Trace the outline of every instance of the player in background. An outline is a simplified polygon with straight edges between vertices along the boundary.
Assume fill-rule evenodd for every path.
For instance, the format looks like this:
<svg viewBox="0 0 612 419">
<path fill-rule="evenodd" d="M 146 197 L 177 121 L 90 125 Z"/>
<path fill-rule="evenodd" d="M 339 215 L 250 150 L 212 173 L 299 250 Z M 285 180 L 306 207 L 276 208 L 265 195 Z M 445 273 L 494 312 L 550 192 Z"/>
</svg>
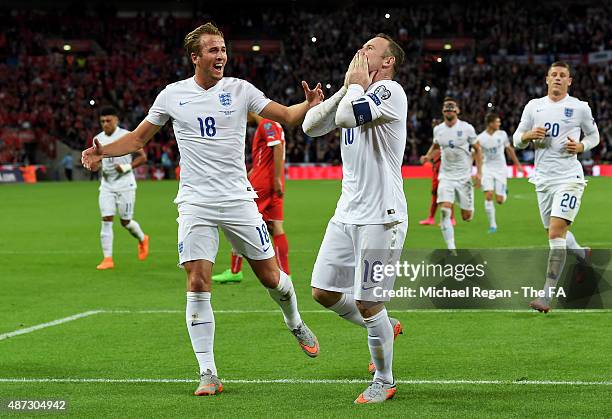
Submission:
<svg viewBox="0 0 612 419">
<path fill-rule="evenodd" d="M 520 123 L 512 138 L 516 148 L 523 149 L 533 142 L 535 150 L 535 174 L 530 180 L 535 186 L 542 223 L 547 230 L 550 248 L 545 282 L 543 290 L 546 295 L 529 303 L 530 307 L 546 314 L 550 309 L 552 299 L 566 260 L 566 249 L 570 249 L 581 262 L 588 262 L 591 249 L 581 247 L 569 229 L 579 210 L 584 189 L 586 185 L 582 166 L 577 157 L 578 154 L 591 149 L 599 144 L 599 132 L 588 103 L 568 95 L 568 89 L 572 82 L 570 66 L 563 62 L 553 62 L 549 68 L 546 76 L 547 96 L 530 100 L 523 111 Z M 585 136 L 580 141 L 581 131 Z"/>
<path fill-rule="evenodd" d="M 255 201 L 268 229 L 271 234 L 278 263 L 281 270 L 291 277 L 288 258 L 288 242 L 283 227 L 283 201 L 285 181 L 284 177 L 285 147 L 285 136 L 282 126 L 276 122 L 253 113 L 248 113 L 249 123 L 254 123 L 257 127 L 252 143 L 252 157 L 253 165 L 248 175 L 249 180 L 255 189 L 258 196 Z M 243 257 L 232 250 L 231 261 L 231 267 L 220 274 L 212 276 L 213 281 L 222 283 L 231 282 L 240 282 L 243 278 L 242 267 Z"/>
<path fill-rule="evenodd" d="M 438 207 L 437 198 L 437 190 L 439 183 L 438 179 L 441 162 L 441 153 L 438 149 L 433 155 L 432 159 L 428 160 L 424 155 L 419 158 L 422 165 L 429 161 L 432 167 L 432 187 L 431 191 L 432 197 L 428 216 L 426 219 L 419 221 L 419 225 L 435 225 L 435 214 Z M 457 223 L 454 216 L 454 208 L 451 208 L 451 222 L 453 226 Z M 439 123 L 437 119 L 432 119 L 432 128 Z"/>
<path fill-rule="evenodd" d="M 316 337 L 304 323 L 301 318 L 293 285 L 288 275 L 279 269 L 266 227 L 253 199 L 257 196 L 247 178 L 244 160 L 247 113 L 251 111 L 289 126 L 300 124 L 309 108 L 324 100 L 320 84 L 311 90 L 306 82 L 302 82 L 306 100 L 299 104 L 287 107 L 272 101 L 253 85 L 245 80 L 223 76 L 227 58 L 226 46 L 222 32 L 211 23 L 205 23 L 187 34 L 184 40 L 185 50 L 195 69 L 195 76 L 167 85 L 158 95 L 147 116 L 134 131 L 125 135 L 111 145 L 103 146 L 97 142 L 82 153 L 83 166 L 95 171 L 103 157 L 120 156 L 140 149 L 157 133 L 164 124 L 171 120 L 181 157 L 181 169 L 178 195 L 174 201 L 178 206 L 178 243 L 179 263 L 185 270 L 187 278 L 186 309 L 186 322 L 193 349 L 200 367 L 200 383 L 194 395 L 213 395 L 222 392 L 223 386 L 217 375 L 214 353 L 215 320 L 211 304 L 212 270 L 218 248 L 218 227 L 222 230 L 234 249 L 246 257 L 254 272 L 282 312 L 286 326 L 296 338 L 302 350 L 310 357 L 318 356 L 319 347 Z"/>
<path fill-rule="evenodd" d="M 500 117 L 495 113 L 488 113 L 485 117 L 485 123 L 486 129 L 477 136 L 477 140 L 482 150 L 483 155 L 482 182 L 482 187 L 485 197 L 484 207 L 489 223 L 488 233 L 495 233 L 497 228 L 493 195 L 498 205 L 503 204 L 507 198 L 507 171 L 506 160 L 504 152 L 509 156 L 518 172 L 524 173 L 523 167 L 518 160 L 513 148 L 510 144 L 506 132 L 500 129 L 501 123 Z"/>
<path fill-rule="evenodd" d="M 441 150 L 441 164 L 437 194 L 437 201 L 442 215 L 441 230 L 448 249 L 452 251 L 456 249 L 454 237 L 454 230 L 451 220 L 452 208 L 456 198 L 461 209 L 461 216 L 464 221 L 469 221 L 473 218 L 474 204 L 474 193 L 471 176 L 472 165 L 474 159 L 477 167 L 476 187 L 479 187 L 482 171 L 482 161 L 480 147 L 476 140 L 476 134 L 472 125 L 457 118 L 460 111 L 457 101 L 447 96 L 443 103 L 443 110 L 444 121 L 433 129 L 433 144 L 425 155 L 426 159 L 431 160 L 437 150 Z"/>
<path fill-rule="evenodd" d="M 147 258 L 149 251 L 149 236 L 144 234 L 138 222 L 132 219 L 134 210 L 137 184 L 132 170 L 146 162 L 146 156 L 142 148 L 131 153 L 118 157 L 109 157 L 102 160 L 101 170 L 102 174 L 99 196 L 99 205 L 102 218 L 102 224 L 100 234 L 100 239 L 104 258 L 97 268 L 99 270 L 114 269 L 113 252 L 113 221 L 115 214 L 119 214 L 121 225 L 127 229 L 138 241 L 138 258 L 143 261 Z M 99 121 L 103 131 L 93 138 L 103 146 L 110 144 L 129 132 L 119 126 L 118 112 L 111 107 L 102 107 L 99 112 Z"/>
<path fill-rule="evenodd" d="M 373 285 L 372 273 L 367 266 L 369 249 L 382 249 L 384 261 L 394 264 L 399 258 L 407 230 L 407 206 L 404 194 L 401 167 L 406 142 L 407 98 L 402 86 L 392 79 L 404 60 L 404 52 L 388 35 L 378 34 L 361 48 L 353 59 L 346 74 L 344 86 L 329 99 L 309 111 L 303 124 L 304 133 L 316 138 L 341 126 L 341 152 L 343 164 L 342 192 L 334 215 L 328 225 L 313 269 L 311 285 L 314 299 L 346 320 L 367 329 L 367 339 L 372 361 L 369 370 L 375 374 L 372 382 L 354 403 L 380 403 L 395 396 L 396 388 L 392 367 L 394 338 L 403 330 L 399 320 L 389 318 L 384 303 L 390 299 L 383 291 L 392 289 L 395 275 Z"/>
</svg>

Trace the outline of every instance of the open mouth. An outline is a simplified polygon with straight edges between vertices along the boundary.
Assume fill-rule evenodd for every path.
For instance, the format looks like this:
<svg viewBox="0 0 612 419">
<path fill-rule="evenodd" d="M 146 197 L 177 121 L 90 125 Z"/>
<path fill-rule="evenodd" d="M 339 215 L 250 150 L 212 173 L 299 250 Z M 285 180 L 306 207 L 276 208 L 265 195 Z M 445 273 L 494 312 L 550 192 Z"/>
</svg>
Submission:
<svg viewBox="0 0 612 419">
<path fill-rule="evenodd" d="M 221 73 L 223 70 L 223 64 L 221 63 L 217 63 L 213 66 L 213 70 L 215 70 L 215 72 Z"/>
</svg>

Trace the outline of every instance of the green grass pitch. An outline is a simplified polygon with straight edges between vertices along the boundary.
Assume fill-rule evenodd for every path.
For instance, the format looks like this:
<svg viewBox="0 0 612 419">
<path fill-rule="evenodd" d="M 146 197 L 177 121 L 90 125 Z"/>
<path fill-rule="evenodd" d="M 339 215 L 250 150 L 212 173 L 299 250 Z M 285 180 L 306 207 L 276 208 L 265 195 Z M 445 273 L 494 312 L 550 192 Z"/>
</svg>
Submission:
<svg viewBox="0 0 612 419">
<path fill-rule="evenodd" d="M 310 275 L 324 230 L 340 192 L 340 181 L 287 181 L 286 222 L 292 272 L 304 318 L 317 334 L 322 348 L 320 358 L 307 359 L 284 326 L 281 315 L 247 267 L 243 284 L 215 286 L 212 299 L 217 321 L 215 355 L 225 391 L 217 397 L 192 397 L 198 371 L 184 323 L 184 273 L 176 267 L 176 209 L 172 201 L 177 188 L 176 181 L 139 183 L 135 217 L 151 238 L 151 255 L 146 262 L 137 261 L 135 240 L 115 222 L 115 270 L 99 272 L 94 268 L 101 259 L 96 182 L 0 185 L 0 335 L 90 311 L 102 310 L 65 323 L 0 340 L 0 400 L 67 399 L 69 415 L 81 417 L 210 417 L 372 417 L 612 417 L 612 312 L 553 311 L 547 315 L 531 312 L 395 312 L 407 330 L 396 342 L 394 369 L 400 384 L 395 400 L 376 406 L 355 406 L 352 402 L 366 386 L 368 355 L 365 331 L 320 310 L 309 294 Z M 477 190 L 475 219 L 471 223 L 457 222 L 456 243 L 461 248 L 548 247 L 547 239 L 541 225 L 533 187 L 524 180 L 511 180 L 509 200 L 497 210 L 499 231 L 489 236 L 481 192 Z M 599 248 L 611 248 L 609 203 L 612 179 L 596 178 L 590 181 L 573 231 L 580 243 Z M 405 185 L 411 219 L 406 248 L 440 248 L 445 246 L 438 228 L 418 226 L 417 221 L 425 217 L 430 201 L 430 180 L 406 180 Z M 223 238 L 214 272 L 225 270 L 229 261 L 229 247 Z M 14 416 L 39 416 L 21 412 Z M 3 407 L 0 416 L 10 413 Z M 56 382 L 40 379 L 63 379 Z"/>
</svg>

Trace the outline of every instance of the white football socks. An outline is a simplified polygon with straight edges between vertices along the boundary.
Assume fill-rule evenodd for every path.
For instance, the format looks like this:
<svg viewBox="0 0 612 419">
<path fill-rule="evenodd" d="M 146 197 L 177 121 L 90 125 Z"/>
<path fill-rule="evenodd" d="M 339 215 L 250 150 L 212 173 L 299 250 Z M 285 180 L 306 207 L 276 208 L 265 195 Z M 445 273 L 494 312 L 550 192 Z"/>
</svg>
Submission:
<svg viewBox="0 0 612 419">
<path fill-rule="evenodd" d="M 566 237 L 567 249 L 578 257 L 583 262 L 586 257 L 586 250 L 578 244 L 576 240 L 574 235 L 569 231 L 567 231 Z"/>
<path fill-rule="evenodd" d="M 550 247 L 546 279 L 544 287 L 545 296 L 542 300 L 548 304 L 552 301 L 552 298 L 556 289 L 558 281 L 563 271 L 566 259 L 566 239 L 562 238 L 556 238 L 554 239 L 549 239 L 549 245 Z"/>
<path fill-rule="evenodd" d="M 104 258 L 112 257 L 113 251 L 113 221 L 102 221 L 100 235 L 101 246 L 103 251 Z"/>
<path fill-rule="evenodd" d="M 280 273 L 279 283 L 277 287 L 273 289 L 268 288 L 268 292 L 271 297 L 279 306 L 283 314 L 285 323 L 290 330 L 296 329 L 302 322 L 298 309 L 297 303 L 297 299 L 292 282 L 286 273 L 281 270 Z"/>
<path fill-rule="evenodd" d="M 365 318 L 364 320 L 368 333 L 368 344 L 372 360 L 376 368 L 374 379 L 379 379 L 386 383 L 390 384 L 394 382 L 392 370 L 394 333 L 385 307 L 380 312 L 369 318 Z"/>
<path fill-rule="evenodd" d="M 489 223 L 489 227 L 497 227 L 496 223 L 494 202 L 492 201 L 485 200 L 484 204 L 485 208 L 485 210 Z"/>
<path fill-rule="evenodd" d="M 125 227 L 131 234 L 133 236 L 142 242 L 144 239 L 145 234 L 143 232 L 139 224 L 134 220 L 130 220 L 130 221 Z"/>
<path fill-rule="evenodd" d="M 340 317 L 352 323 L 362 327 L 366 327 L 363 318 L 356 305 L 355 300 L 352 295 L 342 294 L 340 300 L 333 305 L 327 308 L 337 313 Z"/>
<path fill-rule="evenodd" d="M 449 250 L 452 250 L 456 249 L 454 238 L 454 229 L 452 225 L 451 218 L 451 214 L 452 212 L 450 208 L 442 207 L 440 209 L 442 217 L 441 224 L 441 229 L 443 237 L 446 243 Z"/>
<path fill-rule="evenodd" d="M 186 322 L 193 349 L 200 367 L 200 375 L 210 369 L 213 375 L 217 375 L 217 371 L 214 359 L 214 353 L 213 348 L 214 344 L 215 322 L 211 304 L 211 292 L 186 292 L 187 301 L 186 306 Z"/>
</svg>

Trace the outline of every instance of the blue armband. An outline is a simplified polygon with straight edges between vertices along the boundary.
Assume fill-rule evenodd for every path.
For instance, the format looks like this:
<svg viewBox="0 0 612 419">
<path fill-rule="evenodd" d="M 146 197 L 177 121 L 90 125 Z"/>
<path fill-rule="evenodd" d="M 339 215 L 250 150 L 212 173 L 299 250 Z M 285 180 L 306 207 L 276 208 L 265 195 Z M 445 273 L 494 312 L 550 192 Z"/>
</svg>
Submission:
<svg viewBox="0 0 612 419">
<path fill-rule="evenodd" d="M 352 106 L 356 122 L 358 126 L 362 125 L 368 122 L 372 121 L 372 114 L 369 103 L 365 98 L 363 98 L 352 102 Z"/>
</svg>

